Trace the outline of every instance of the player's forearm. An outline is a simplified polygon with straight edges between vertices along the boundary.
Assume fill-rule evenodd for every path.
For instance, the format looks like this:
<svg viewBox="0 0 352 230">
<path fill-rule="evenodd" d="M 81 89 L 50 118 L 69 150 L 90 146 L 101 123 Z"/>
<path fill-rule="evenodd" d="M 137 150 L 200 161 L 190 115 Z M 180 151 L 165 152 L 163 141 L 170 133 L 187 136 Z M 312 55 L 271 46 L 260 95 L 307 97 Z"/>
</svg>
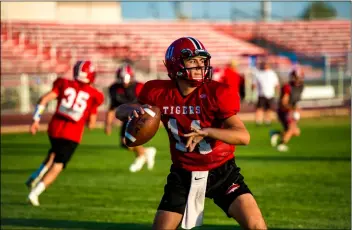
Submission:
<svg viewBox="0 0 352 230">
<path fill-rule="evenodd" d="M 134 110 L 138 108 L 142 106 L 139 104 L 123 104 L 119 106 L 118 106 L 115 113 L 116 118 L 122 121 L 127 120 L 129 115 L 134 111 L 132 110 Z"/>
<path fill-rule="evenodd" d="M 208 137 L 222 141 L 229 144 L 238 145 L 248 145 L 250 141 L 250 136 L 249 132 L 245 129 L 239 128 L 230 128 L 226 129 L 212 128 L 205 128 L 208 133 Z"/>
<path fill-rule="evenodd" d="M 55 92 L 51 91 L 40 98 L 34 112 L 33 117 L 33 121 L 35 121 L 39 122 L 42 114 L 44 112 L 45 108 L 48 103 L 49 102 L 54 99 L 57 98 L 58 95 Z"/>
<path fill-rule="evenodd" d="M 35 108 L 35 110 L 33 114 L 33 120 L 35 121 L 39 121 L 42 114 L 43 114 L 47 104 L 48 104 L 49 101 L 47 96 L 45 95 L 44 95 L 40 98 L 39 98 L 38 102 Z"/>
<path fill-rule="evenodd" d="M 37 105 L 40 105 L 45 107 L 49 102 L 49 98 L 45 95 L 41 97 L 38 101 Z"/>
</svg>

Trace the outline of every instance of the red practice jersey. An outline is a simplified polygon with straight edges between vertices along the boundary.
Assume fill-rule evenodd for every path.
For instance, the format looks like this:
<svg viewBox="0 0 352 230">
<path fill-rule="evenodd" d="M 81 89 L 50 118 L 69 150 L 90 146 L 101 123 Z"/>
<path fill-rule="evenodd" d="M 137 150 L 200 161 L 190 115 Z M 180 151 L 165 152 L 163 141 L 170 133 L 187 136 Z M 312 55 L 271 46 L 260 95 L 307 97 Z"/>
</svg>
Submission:
<svg viewBox="0 0 352 230">
<path fill-rule="evenodd" d="M 87 84 L 84 84 L 77 81 L 58 78 L 53 84 L 52 91 L 58 95 L 57 100 L 57 106 L 56 111 L 49 124 L 48 131 L 49 136 L 56 138 L 62 138 L 80 143 L 84 130 L 84 126 L 88 120 L 91 114 L 97 114 L 97 108 L 104 102 L 104 95 L 95 88 Z"/>
<path fill-rule="evenodd" d="M 185 147 L 187 138 L 182 135 L 192 132 L 190 127 L 199 128 L 211 127 L 216 128 L 222 128 L 224 119 L 228 118 L 237 113 L 240 108 L 240 102 L 238 92 L 230 89 L 227 85 L 213 81 L 200 86 L 187 96 L 183 97 L 178 88 L 175 81 L 169 80 L 152 80 L 145 84 L 138 98 L 140 104 L 147 104 L 157 106 L 161 109 L 162 114 L 161 118 L 169 136 L 171 157 L 174 165 L 185 169 L 189 171 L 206 171 L 217 167 L 234 157 L 235 146 L 214 139 L 208 138 L 203 139 L 198 145 L 193 152 L 189 152 Z"/>
<path fill-rule="evenodd" d="M 289 95 L 289 104 L 291 107 L 295 107 L 298 102 L 300 101 L 302 92 L 303 92 L 304 86 L 305 85 L 295 86 L 294 84 L 290 83 L 285 83 L 281 88 L 280 98 L 279 103 L 279 110 L 283 112 L 289 112 L 282 104 L 282 98 L 283 98 L 285 94 Z"/>
<path fill-rule="evenodd" d="M 222 70 L 218 70 L 217 74 L 219 75 L 213 79 L 219 82 L 227 84 L 228 86 L 238 90 L 241 83 L 241 78 L 240 74 L 236 72 L 236 71 L 229 67 L 226 67 Z"/>
</svg>

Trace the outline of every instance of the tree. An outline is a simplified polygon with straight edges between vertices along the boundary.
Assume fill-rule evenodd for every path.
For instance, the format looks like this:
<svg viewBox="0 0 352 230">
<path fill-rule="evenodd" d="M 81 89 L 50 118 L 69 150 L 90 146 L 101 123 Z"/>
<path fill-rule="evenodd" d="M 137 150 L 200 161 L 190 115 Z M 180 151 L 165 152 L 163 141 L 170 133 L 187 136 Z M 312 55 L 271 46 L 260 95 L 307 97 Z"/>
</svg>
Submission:
<svg viewBox="0 0 352 230">
<path fill-rule="evenodd" d="M 337 14 L 336 9 L 328 3 L 322 2 L 318 1 L 320 2 L 312 2 L 304 11 L 301 16 L 302 19 L 307 20 L 317 19 L 330 18 L 335 18 Z"/>
</svg>

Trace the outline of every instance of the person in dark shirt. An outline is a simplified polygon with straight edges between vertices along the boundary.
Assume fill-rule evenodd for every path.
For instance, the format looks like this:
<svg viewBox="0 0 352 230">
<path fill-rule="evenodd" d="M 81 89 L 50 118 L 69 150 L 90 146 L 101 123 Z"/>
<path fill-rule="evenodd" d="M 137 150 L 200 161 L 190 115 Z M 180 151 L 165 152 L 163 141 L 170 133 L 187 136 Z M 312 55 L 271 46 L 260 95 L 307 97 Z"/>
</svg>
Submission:
<svg viewBox="0 0 352 230">
<path fill-rule="evenodd" d="M 127 103 L 137 103 L 137 97 L 143 86 L 143 84 L 139 82 L 135 81 L 134 71 L 131 65 L 127 64 L 124 64 L 117 70 L 116 75 L 116 82 L 109 87 L 109 91 L 110 105 L 106 114 L 105 125 L 105 132 L 107 135 L 111 135 L 112 124 L 114 119 L 114 113 L 116 108 L 120 105 Z M 148 169 L 151 170 L 154 168 L 156 149 L 153 147 L 146 147 L 140 146 L 132 147 L 128 147 L 124 144 L 125 142 L 124 138 L 125 130 L 127 123 L 126 121 L 122 121 L 122 125 L 120 133 L 121 141 L 121 146 L 135 152 L 136 156 L 135 161 L 131 165 L 129 169 L 131 172 L 135 172 L 140 171 L 145 163 L 147 163 Z"/>
<path fill-rule="evenodd" d="M 284 130 L 282 132 L 276 131 L 271 131 L 270 135 L 271 137 L 271 144 L 273 147 L 277 147 L 278 151 L 285 152 L 289 150 L 287 144 L 292 137 L 293 136 L 300 136 L 300 130 L 298 126 L 298 121 L 300 118 L 299 108 L 298 110 L 297 103 L 300 101 L 304 86 L 304 74 L 302 70 L 298 69 L 290 72 L 289 77 L 290 77 L 290 81 L 282 86 L 280 96 L 277 113 L 279 121 L 282 125 Z"/>
</svg>

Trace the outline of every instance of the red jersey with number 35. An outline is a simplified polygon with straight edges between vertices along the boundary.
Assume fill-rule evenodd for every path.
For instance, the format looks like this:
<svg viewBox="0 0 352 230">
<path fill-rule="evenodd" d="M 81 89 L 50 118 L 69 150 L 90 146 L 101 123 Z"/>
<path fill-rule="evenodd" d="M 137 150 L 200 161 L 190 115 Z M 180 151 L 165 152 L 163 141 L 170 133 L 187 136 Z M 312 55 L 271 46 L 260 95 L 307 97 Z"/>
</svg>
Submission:
<svg viewBox="0 0 352 230">
<path fill-rule="evenodd" d="M 198 144 L 193 152 L 189 152 L 186 147 L 187 138 L 182 135 L 192 132 L 190 127 L 199 128 L 211 127 L 216 128 L 223 128 L 223 121 L 228 118 L 236 114 L 240 108 L 240 101 L 238 91 L 230 90 L 227 85 L 213 81 L 202 85 L 198 87 L 190 94 L 184 97 L 180 92 L 175 81 L 169 80 L 154 80 L 146 82 L 138 98 L 140 104 L 147 104 L 157 106 L 160 108 L 162 114 L 161 119 L 168 133 L 170 144 L 170 149 L 172 161 L 175 166 L 183 168 L 189 171 L 206 171 L 218 167 L 234 157 L 235 146 L 213 139 L 206 137 Z"/>
<path fill-rule="evenodd" d="M 79 143 L 81 141 L 85 124 L 88 120 L 91 114 L 97 114 L 97 108 L 104 102 L 104 95 L 96 89 L 90 85 L 81 83 L 77 81 L 58 78 L 53 84 L 52 91 L 58 95 L 57 100 L 57 106 L 56 111 L 49 124 L 48 131 L 48 135 L 54 138 L 62 138 Z"/>
</svg>

